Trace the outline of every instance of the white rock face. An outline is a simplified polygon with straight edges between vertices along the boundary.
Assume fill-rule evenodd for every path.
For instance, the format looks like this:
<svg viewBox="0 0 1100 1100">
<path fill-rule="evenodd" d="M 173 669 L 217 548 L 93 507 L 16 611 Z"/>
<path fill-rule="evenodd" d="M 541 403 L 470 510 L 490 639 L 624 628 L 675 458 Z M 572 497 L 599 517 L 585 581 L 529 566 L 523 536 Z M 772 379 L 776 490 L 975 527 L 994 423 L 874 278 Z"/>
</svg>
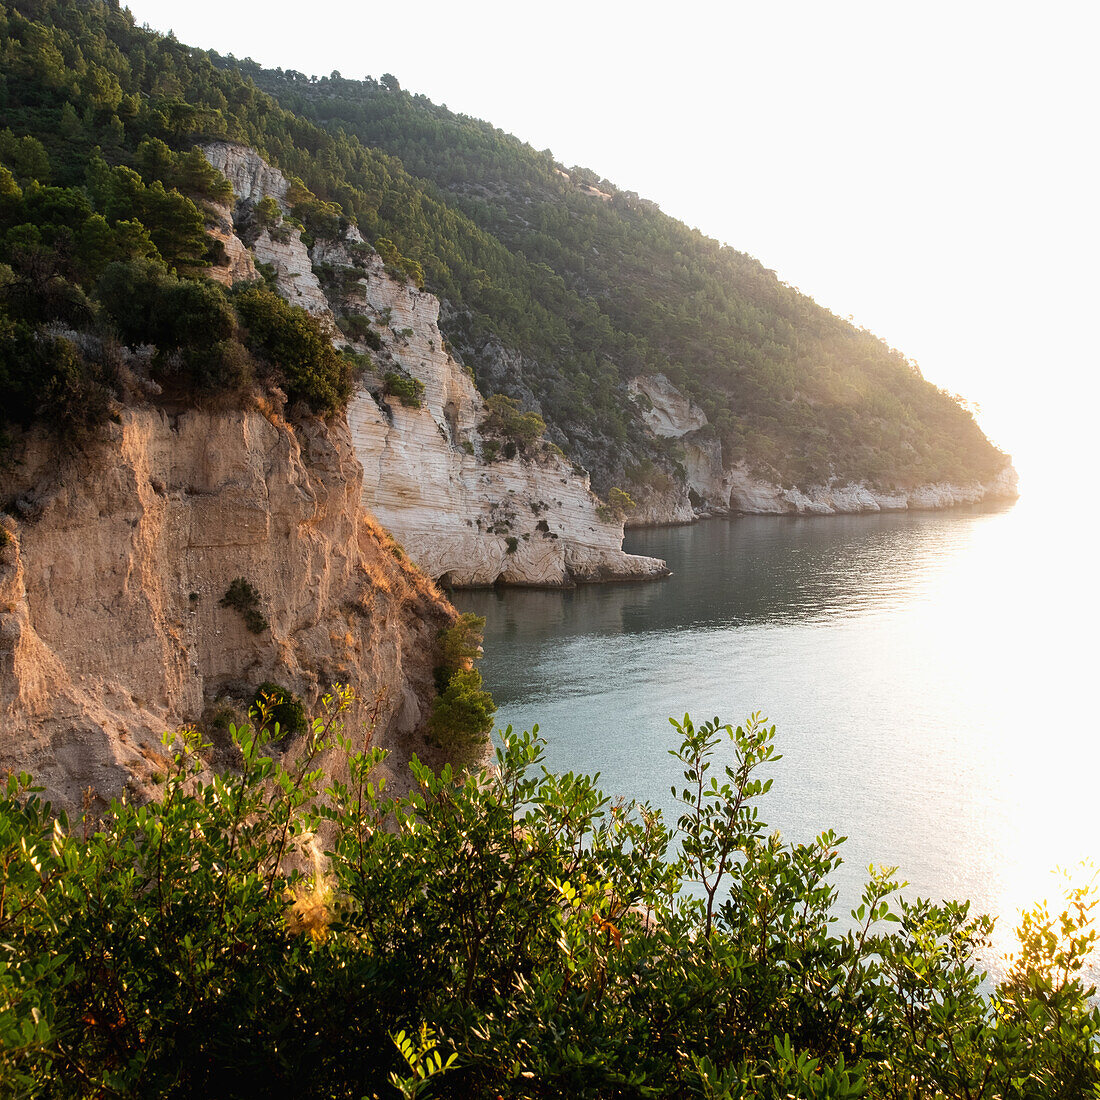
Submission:
<svg viewBox="0 0 1100 1100">
<path fill-rule="evenodd" d="M 628 515 L 625 520 L 625 527 L 630 528 L 682 525 L 695 522 L 699 517 L 694 509 L 683 485 L 678 484 L 671 489 L 658 492 L 650 490 L 644 493 L 639 493 L 635 508 Z"/>
<path fill-rule="evenodd" d="M 252 281 L 258 277 L 252 254 L 235 233 L 232 212 L 230 206 L 218 204 L 210 204 L 210 210 L 215 222 L 207 227 L 208 234 L 221 243 L 225 252 L 225 263 L 213 266 L 208 271 L 209 278 L 226 286 L 230 286 L 239 281 Z"/>
<path fill-rule="evenodd" d="M 346 414 L 356 452 L 363 467 L 362 503 L 390 529 L 411 557 L 431 576 L 459 586 L 505 583 L 555 587 L 608 579 L 648 579 L 668 575 L 663 561 L 622 553 L 623 524 L 602 520 L 586 474 L 580 474 L 551 446 L 536 444 L 531 455 L 487 462 L 479 426 L 485 415 L 484 403 L 471 378 L 445 350 L 438 324 L 440 302 L 432 295 L 389 275 L 377 253 L 353 258 L 349 246 L 362 245 L 361 235 L 352 227 L 344 241 L 317 241 L 310 259 L 297 231 L 263 231 L 252 246 L 256 259 L 276 266 L 280 294 L 328 321 L 336 334 L 332 311 L 312 267 L 312 262 L 354 270 L 343 308 L 373 320 L 384 345 L 378 358 L 424 384 L 421 408 L 407 408 L 394 398 L 377 401 L 366 387 L 355 396 Z M 242 207 L 270 194 L 286 209 L 287 180 L 249 149 L 218 142 L 204 148 L 209 161 L 230 179 Z"/>
<path fill-rule="evenodd" d="M 321 319 L 331 337 L 337 334 L 335 321 L 298 229 L 285 223 L 273 229 L 264 228 L 250 246 L 256 261 L 274 266 L 276 274 L 276 288 L 283 297 Z M 282 173 L 268 165 L 252 149 L 224 142 L 205 145 L 203 151 L 212 166 L 222 172 L 233 186 L 236 199 L 235 216 L 237 220 L 260 199 L 269 196 L 276 200 L 284 214 L 288 212 L 286 197 L 290 186 Z"/>
<path fill-rule="evenodd" d="M 276 273 L 276 289 L 280 295 L 321 320 L 330 336 L 335 336 L 338 330 L 331 309 L 312 266 L 309 255 L 298 229 L 285 225 L 272 230 L 264 229 L 251 245 L 256 261 L 274 266 Z"/>
<path fill-rule="evenodd" d="M 706 414 L 671 383 L 665 375 L 657 374 L 652 376 L 637 376 L 628 383 L 628 390 L 642 411 L 644 422 L 654 435 L 667 438 L 679 438 L 708 424 Z"/>
<path fill-rule="evenodd" d="M 485 415 L 485 404 L 468 373 L 445 351 L 438 327 L 439 300 L 408 283 L 400 283 L 387 276 L 379 259 L 374 256 L 353 294 L 353 306 L 365 315 L 387 315 L 391 323 L 380 333 L 391 360 L 425 385 L 421 409 L 408 408 L 392 397 L 381 403 L 362 390 L 349 406 L 348 419 L 356 449 L 364 466 L 363 503 L 385 524 L 429 575 L 463 587 L 496 583 L 554 586 L 613 579 L 648 579 L 668 575 L 663 561 L 622 553 L 623 524 L 601 520 L 586 475 L 579 475 L 555 449 L 539 443 L 530 457 L 484 462 L 484 443 L 479 426 Z M 324 254 L 326 263 L 340 260 L 330 247 Z"/>
<path fill-rule="evenodd" d="M 254 204 L 266 196 L 272 196 L 284 206 L 289 185 L 282 172 L 270 166 L 251 148 L 227 142 L 213 142 L 203 147 L 203 152 L 212 165 L 230 181 L 238 204 Z"/>
<path fill-rule="evenodd" d="M 651 526 L 689 522 L 700 516 L 726 513 L 824 515 L 945 508 L 991 500 L 1017 498 L 1017 474 L 1010 464 L 989 482 L 927 484 L 910 490 L 882 491 L 860 483 L 817 485 L 804 490 L 786 488 L 754 476 L 742 462 L 726 467 L 720 441 L 699 434 L 707 422 L 705 415 L 663 375 L 635 378 L 628 386 L 643 408 L 647 426 L 657 436 L 681 440 L 685 480 L 662 491 L 648 493 L 628 519 L 628 526 Z"/>
<path fill-rule="evenodd" d="M 361 472 L 345 425 L 309 421 L 293 429 L 256 411 L 219 413 L 190 411 L 173 418 L 151 409 L 126 409 L 103 442 L 66 456 L 43 433 L 25 440 L 4 480 L 5 495 L 15 500 L 0 561 L 0 771 L 9 766 L 31 770 L 60 808 L 79 808 L 82 790 L 90 786 L 105 800 L 128 791 L 141 798 L 153 793 L 152 776 L 162 765 L 161 733 L 196 719 L 223 689 L 248 699 L 262 681 L 276 681 L 299 695 L 311 706 L 335 678 L 355 686 L 363 702 L 349 717 L 349 731 L 369 716 L 380 692 L 375 743 L 408 750 L 430 696 L 437 633 L 455 614 L 425 577 L 395 558 L 361 508 Z M 218 603 L 237 576 L 256 587 L 269 628 L 250 634 L 240 613 Z"/>
<path fill-rule="evenodd" d="M 685 454 L 684 461 L 687 477 L 686 483 L 689 493 L 694 495 L 698 502 L 696 511 L 714 514 L 728 510 L 731 485 L 730 473 L 724 468 L 722 445 L 718 439 L 696 439 L 685 440 Z"/>
<path fill-rule="evenodd" d="M 630 381 L 628 389 L 641 411 L 647 427 L 657 437 L 678 439 L 683 449 L 684 480 L 664 490 L 639 493 L 638 507 L 626 518 L 629 527 L 653 526 L 690 523 L 701 516 L 723 514 L 729 510 L 730 479 L 723 466 L 721 442 L 699 433 L 709 424 L 705 413 L 662 374 L 651 376 L 638 376 Z"/>
<path fill-rule="evenodd" d="M 875 490 L 863 484 L 812 486 L 808 490 L 786 489 L 754 477 L 742 464 L 732 470 L 731 510 L 748 514 L 850 514 L 897 511 L 938 509 L 995 500 L 1011 500 L 1017 497 L 1017 474 L 1009 464 L 997 477 L 986 483 L 974 482 L 963 484 L 940 483 L 907 490 L 889 491 Z"/>
</svg>

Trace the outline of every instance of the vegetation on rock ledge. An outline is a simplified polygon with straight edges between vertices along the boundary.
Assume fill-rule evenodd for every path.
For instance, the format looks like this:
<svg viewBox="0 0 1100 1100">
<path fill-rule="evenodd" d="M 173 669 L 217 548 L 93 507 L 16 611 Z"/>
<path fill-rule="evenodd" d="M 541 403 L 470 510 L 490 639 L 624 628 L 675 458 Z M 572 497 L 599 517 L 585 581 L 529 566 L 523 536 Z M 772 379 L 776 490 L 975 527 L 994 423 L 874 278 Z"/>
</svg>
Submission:
<svg viewBox="0 0 1100 1100">
<path fill-rule="evenodd" d="M 269 628 L 269 623 L 260 609 L 260 596 L 258 591 L 246 578 L 238 577 L 233 580 L 225 593 L 218 602 L 220 607 L 231 608 L 237 611 L 242 617 L 249 632 L 255 634 L 261 634 Z"/>
<path fill-rule="evenodd" d="M 434 740 L 453 759 L 464 761 L 485 748 L 496 707 L 491 695 L 484 687 L 481 673 L 474 666 L 481 656 L 485 619 L 472 613 L 464 613 L 449 627 L 439 633 L 441 663 L 434 671 L 437 694 L 433 702 L 428 728 Z"/>
</svg>

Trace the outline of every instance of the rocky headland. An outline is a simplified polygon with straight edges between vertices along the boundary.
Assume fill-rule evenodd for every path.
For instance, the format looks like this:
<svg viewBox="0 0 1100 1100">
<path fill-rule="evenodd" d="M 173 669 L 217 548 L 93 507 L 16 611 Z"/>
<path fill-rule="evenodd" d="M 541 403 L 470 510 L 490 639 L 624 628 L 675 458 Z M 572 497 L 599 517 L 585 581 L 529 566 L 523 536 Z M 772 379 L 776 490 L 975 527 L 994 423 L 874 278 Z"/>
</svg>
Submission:
<svg viewBox="0 0 1100 1100">
<path fill-rule="evenodd" d="M 727 458 L 703 411 L 693 404 L 665 375 L 635 377 L 628 388 L 647 427 L 655 436 L 676 441 L 683 476 L 639 493 L 638 507 L 627 517 L 627 526 L 635 527 L 689 523 L 703 516 L 734 514 L 797 515 L 849 514 L 938 509 L 1001 500 L 1014 500 L 1018 496 L 1016 471 L 1009 462 L 990 480 L 960 483 L 944 482 L 904 488 L 884 488 L 861 482 L 835 481 L 798 487 L 782 485 L 750 469 L 742 460 Z"/>
<path fill-rule="evenodd" d="M 497 583 L 558 587 L 594 581 L 655 579 L 668 573 L 662 561 L 622 553 L 623 521 L 606 517 L 584 471 L 572 465 L 555 446 L 540 440 L 519 453 L 485 437 L 486 405 L 472 378 L 450 353 L 439 327 L 440 301 L 391 269 L 350 225 L 339 239 L 318 239 L 308 251 L 298 229 L 288 224 L 256 235 L 250 245 L 256 262 L 273 265 L 278 293 L 336 328 L 335 314 L 366 319 L 374 336 L 370 344 L 341 334 L 336 341 L 374 359 L 377 369 L 365 375 L 346 413 L 353 443 L 364 471 L 362 501 L 429 575 L 452 586 L 482 586 Z M 237 200 L 232 216 L 238 225 L 247 225 L 256 203 L 268 196 L 287 214 L 288 181 L 249 148 L 219 142 L 205 147 L 207 157 L 232 183 Z M 420 396 L 409 404 L 384 391 L 387 373 L 419 383 Z"/>
</svg>

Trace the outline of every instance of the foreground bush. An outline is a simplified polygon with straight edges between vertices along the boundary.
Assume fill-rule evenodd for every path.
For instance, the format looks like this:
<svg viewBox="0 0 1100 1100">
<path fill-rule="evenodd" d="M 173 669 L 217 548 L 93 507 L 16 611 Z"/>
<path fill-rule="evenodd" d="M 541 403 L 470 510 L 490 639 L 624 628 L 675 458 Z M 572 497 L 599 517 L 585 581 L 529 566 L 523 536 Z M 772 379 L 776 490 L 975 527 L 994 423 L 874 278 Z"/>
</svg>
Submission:
<svg viewBox="0 0 1100 1100">
<path fill-rule="evenodd" d="M 754 719 L 742 728 L 679 722 L 683 813 L 673 831 L 649 808 L 608 802 L 589 777 L 546 773 L 537 734 L 506 735 L 494 770 L 463 776 L 413 763 L 414 793 L 396 800 L 371 776 L 384 754 L 354 747 L 338 731 L 339 696 L 312 725 L 301 759 L 287 769 L 264 748 L 280 731 L 234 729 L 240 773 L 201 779 L 203 746 L 197 733 L 182 734 L 169 764 L 162 802 L 139 807 L 116 803 L 100 826 L 54 820 L 23 777 L 10 779 L 0 802 L 0 1079 L 6 1093 L 33 1097 L 168 1096 L 436 1097 L 1073 1097 L 1097 1096 L 1099 1019 L 1078 976 L 1091 942 L 1088 899 L 1080 894 L 1060 924 L 1040 910 L 1030 918 L 1018 961 L 990 999 L 981 996 L 974 952 L 992 928 L 962 905 L 890 900 L 896 885 L 886 874 L 872 878 L 852 931 L 838 935 L 829 924 L 839 840 L 828 832 L 807 845 L 785 845 L 758 819 L 759 767 L 774 760 L 773 731 Z M 332 744 L 348 755 L 347 781 L 324 785 L 317 759 Z"/>
</svg>

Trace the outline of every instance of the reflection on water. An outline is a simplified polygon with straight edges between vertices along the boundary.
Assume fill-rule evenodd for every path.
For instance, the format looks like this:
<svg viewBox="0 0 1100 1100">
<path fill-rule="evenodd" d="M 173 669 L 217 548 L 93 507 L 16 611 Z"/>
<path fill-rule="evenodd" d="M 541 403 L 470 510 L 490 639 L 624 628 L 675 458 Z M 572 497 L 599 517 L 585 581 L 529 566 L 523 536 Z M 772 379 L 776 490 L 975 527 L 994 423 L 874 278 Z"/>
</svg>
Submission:
<svg viewBox="0 0 1100 1100">
<path fill-rule="evenodd" d="M 600 772 L 606 791 L 652 802 L 675 816 L 668 788 L 677 780 L 667 716 L 684 712 L 736 721 L 759 709 L 777 724 L 782 761 L 761 816 L 793 839 L 806 839 L 828 827 L 849 836 L 841 901 L 854 904 L 869 863 L 899 865 L 914 895 L 971 898 L 978 908 L 1001 916 L 997 949 L 1008 949 L 1015 909 L 1049 891 L 1049 870 L 1098 854 L 1094 804 L 1100 752 L 1092 695 L 1097 607 L 1091 580 L 1091 542 L 1076 519 L 1022 503 L 1013 509 L 860 517 L 742 518 L 632 534 L 627 549 L 666 558 L 675 576 L 656 584 L 588 587 L 569 592 L 514 590 L 459 593 L 456 603 L 487 617 L 485 676 L 500 706 L 498 721 L 544 731 L 550 767 Z"/>
<path fill-rule="evenodd" d="M 798 518 L 748 517 L 628 534 L 627 550 L 666 558 L 675 573 L 664 583 L 587 586 L 566 592 L 514 589 L 461 593 L 461 606 L 492 616 L 492 635 L 505 637 L 549 640 L 565 636 L 722 629 L 757 622 L 792 623 L 878 608 L 884 611 L 910 596 L 927 578 L 911 568 L 913 557 L 930 564 L 946 556 L 959 533 L 949 526 L 928 524 L 926 516 L 887 516 Z"/>
</svg>

